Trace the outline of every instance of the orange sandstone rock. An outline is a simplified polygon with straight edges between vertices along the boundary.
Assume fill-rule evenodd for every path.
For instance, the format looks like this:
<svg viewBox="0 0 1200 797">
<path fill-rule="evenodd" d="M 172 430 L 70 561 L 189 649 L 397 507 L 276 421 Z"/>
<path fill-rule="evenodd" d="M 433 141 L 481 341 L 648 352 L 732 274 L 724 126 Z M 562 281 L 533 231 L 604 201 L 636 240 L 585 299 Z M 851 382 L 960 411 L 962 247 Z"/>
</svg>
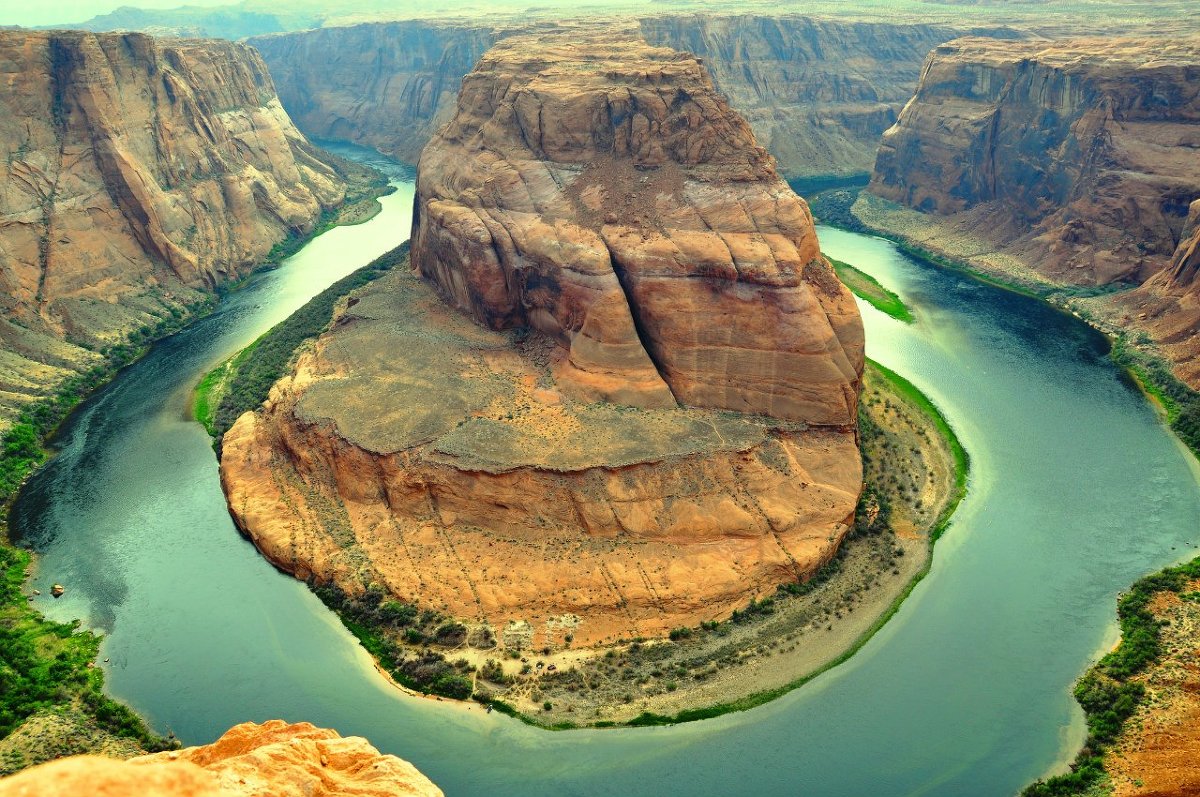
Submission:
<svg viewBox="0 0 1200 797">
<path fill-rule="evenodd" d="M 807 207 L 781 180 L 743 121 L 720 99 L 695 58 L 614 34 L 594 37 L 582 29 L 568 36 L 510 39 L 494 47 L 464 83 L 457 116 L 425 150 L 420 167 L 411 260 L 423 276 L 395 271 L 354 294 L 258 412 L 244 414 L 223 439 L 221 473 L 233 517 L 264 554 L 286 571 L 356 594 L 374 584 L 398 599 L 448 614 L 510 647 L 602 644 L 722 618 L 783 582 L 806 578 L 832 557 L 851 524 L 863 477 L 855 426 L 864 337 L 855 303 L 822 259 Z"/>
<path fill-rule="evenodd" d="M 438 797 L 443 793 L 410 764 L 393 756 L 381 754 L 361 737 L 342 738 L 332 730 L 319 729 L 308 723 L 288 724 L 278 719 L 261 724 L 246 723 L 233 727 L 215 743 L 121 761 L 95 756 L 80 756 L 49 762 L 0 781 L 0 797 L 22 797 L 53 794 L 105 797 L 394 797 L 402 795 Z"/>
<path fill-rule="evenodd" d="M 581 33 L 516 37 L 497 43 L 463 82 L 456 116 L 427 146 L 421 158 L 412 241 L 413 264 L 456 305 L 494 329 L 530 326 L 557 339 L 568 353 L 557 376 L 576 396 L 648 407 L 682 404 L 733 410 L 826 425 L 853 425 L 863 361 L 863 328 L 853 299 L 822 259 L 808 208 L 784 183 L 743 119 L 728 107 L 695 57 L 640 41 Z"/>
</svg>

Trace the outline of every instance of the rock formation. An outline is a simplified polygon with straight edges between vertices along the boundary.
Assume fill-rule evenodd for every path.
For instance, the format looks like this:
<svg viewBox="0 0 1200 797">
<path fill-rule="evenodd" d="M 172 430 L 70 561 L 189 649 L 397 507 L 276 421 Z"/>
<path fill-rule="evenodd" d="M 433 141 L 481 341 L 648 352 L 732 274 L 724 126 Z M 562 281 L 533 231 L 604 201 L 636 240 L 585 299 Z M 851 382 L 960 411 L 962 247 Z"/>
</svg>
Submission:
<svg viewBox="0 0 1200 797">
<path fill-rule="evenodd" d="M 324 28 L 300 32 L 251 38 L 248 42 L 260 51 L 278 85 L 282 102 L 302 131 L 318 139 L 344 140 L 375 149 L 409 163 L 416 162 L 425 143 L 453 114 L 460 82 L 498 36 L 492 26 L 457 24 L 450 22 L 407 21 Z"/>
<path fill-rule="evenodd" d="M 0 283 L 4 284 L 0 319 L 0 413 L 10 419 L 17 406 L 50 391 L 70 373 L 99 363 L 101 347 L 124 341 L 126 334 L 175 314 L 220 283 L 248 272 L 283 238 L 309 231 L 322 211 L 343 200 L 343 178 L 312 149 L 282 109 L 262 60 L 247 46 L 218 41 L 158 41 L 141 34 L 2 31 L 0 37 L 0 173 Z"/>
<path fill-rule="evenodd" d="M 419 165 L 412 243 L 412 264 L 457 305 L 491 328 L 532 327 L 558 340 L 569 352 L 556 376 L 576 396 L 654 408 L 682 403 L 827 425 L 854 424 L 862 359 L 862 328 L 856 305 L 822 258 L 807 207 L 777 176 L 770 156 L 756 145 L 749 127 L 720 99 L 695 57 L 635 42 L 564 48 L 519 36 L 497 44 L 464 81 L 455 118 L 428 144 Z"/>
<path fill-rule="evenodd" d="M 1118 281 L 1141 282 L 1165 268 L 1181 238 L 1189 205 L 1200 193 L 1200 40 L 1095 39 L 1064 41 L 1001 42 L 971 37 L 937 47 L 926 62 L 916 94 L 882 140 L 870 189 L 871 193 L 938 217 L 1019 258 L 1049 281 L 1072 285 L 1101 285 Z"/>
<path fill-rule="evenodd" d="M 664 15 L 644 18 L 637 24 L 647 42 L 693 53 L 701 57 L 720 91 L 750 123 L 760 140 L 777 159 L 785 177 L 864 175 L 870 171 L 880 134 L 894 122 L 898 110 L 911 95 L 924 57 L 934 45 L 967 33 L 969 29 L 927 25 L 823 21 L 797 16 Z M 305 132 L 317 138 L 348 139 L 414 163 L 427 140 L 454 114 L 455 96 L 462 79 L 493 42 L 521 32 L 521 23 L 467 24 L 438 21 L 405 21 L 319 29 L 250 39 L 271 67 L 285 106 Z M 989 34 L 1006 37 L 1016 35 L 1000 27 Z"/>
<path fill-rule="evenodd" d="M 697 54 L 712 75 L 717 88 L 754 129 L 757 139 L 777 160 L 786 177 L 840 177 L 866 175 L 871 171 L 881 134 L 894 123 L 903 104 L 912 96 L 924 58 L 935 45 L 969 33 L 968 29 L 943 26 L 830 20 L 799 16 L 693 15 L 646 17 L 639 24 L 647 42 Z M 1003 38 L 1015 38 L 1016 32 L 1002 27 L 975 33 Z"/>
<path fill-rule="evenodd" d="M 721 617 L 784 581 L 807 577 L 834 553 L 852 519 L 862 479 L 854 423 L 863 362 L 862 325 L 852 298 L 821 257 L 807 207 L 784 184 L 742 120 L 727 107 L 694 57 L 610 34 L 594 39 L 581 30 L 567 36 L 503 40 L 465 80 L 455 118 L 426 149 L 420 164 L 411 262 L 429 281 L 395 272 L 355 294 L 259 412 L 244 415 L 223 439 L 222 478 L 234 517 L 265 554 L 285 570 L 356 593 L 373 583 L 397 598 L 487 627 L 510 646 L 603 643 Z"/>
<path fill-rule="evenodd" d="M 0 781 L 0 797 L 30 797 L 46 795 L 91 795 L 95 797 L 348 797 L 399 797 L 403 795 L 438 797 L 443 793 L 409 763 L 393 756 L 381 754 L 361 737 L 340 737 L 336 732 L 315 727 L 307 723 L 288 724 L 278 719 L 261 724 L 245 723 L 232 728 L 212 744 L 121 761 L 97 756 L 77 756 L 50 762 Z"/>
<path fill-rule="evenodd" d="M 1192 203 L 1179 243 L 1167 267 L 1132 292 L 1114 298 L 1114 303 L 1123 323 L 1147 332 L 1173 364 L 1177 375 L 1194 389 L 1200 389 L 1200 198 Z"/>
</svg>

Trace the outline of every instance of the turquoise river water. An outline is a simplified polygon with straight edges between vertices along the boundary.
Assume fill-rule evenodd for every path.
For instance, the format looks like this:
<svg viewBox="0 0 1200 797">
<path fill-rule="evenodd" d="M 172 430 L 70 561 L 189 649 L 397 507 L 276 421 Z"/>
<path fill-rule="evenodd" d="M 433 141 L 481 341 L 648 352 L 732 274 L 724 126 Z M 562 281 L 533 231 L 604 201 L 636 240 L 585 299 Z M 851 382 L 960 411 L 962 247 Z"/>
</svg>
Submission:
<svg viewBox="0 0 1200 797">
<path fill-rule="evenodd" d="M 1142 397 L 1107 360 L 1105 341 L 1082 324 L 1039 303 L 913 262 L 883 240 L 826 228 L 819 231 L 825 251 L 874 275 L 913 307 L 919 322 L 908 327 L 863 306 L 871 356 L 909 377 L 942 407 L 972 456 L 970 492 L 935 553 L 934 567 L 893 619 L 850 661 L 770 705 L 719 719 L 666 728 L 547 732 L 471 707 L 405 696 L 377 675 L 366 653 L 302 584 L 275 571 L 236 530 L 226 512 L 214 455 L 202 427 L 187 419 L 190 390 L 206 370 L 268 329 L 329 283 L 403 241 L 410 231 L 412 172 L 393 168 L 397 193 L 383 199 L 384 211 L 371 222 L 324 233 L 277 270 L 263 274 L 225 300 L 216 313 L 161 343 L 78 411 L 55 440 L 58 454 L 26 487 L 13 513 L 14 535 L 40 552 L 38 609 L 60 621 L 77 617 L 106 635 L 102 650 L 110 692 L 188 744 L 209 742 L 236 722 L 282 717 L 365 736 L 381 749 L 412 761 L 451 795 L 728 795 L 1007 795 L 1073 756 L 1083 737 L 1082 715 L 1069 694 L 1072 682 L 1098 653 L 1115 641 L 1115 595 L 1140 575 L 1195 553 L 1200 539 L 1200 491 L 1194 464 Z M 58 602 L 45 597 L 52 582 L 68 585 Z"/>
</svg>

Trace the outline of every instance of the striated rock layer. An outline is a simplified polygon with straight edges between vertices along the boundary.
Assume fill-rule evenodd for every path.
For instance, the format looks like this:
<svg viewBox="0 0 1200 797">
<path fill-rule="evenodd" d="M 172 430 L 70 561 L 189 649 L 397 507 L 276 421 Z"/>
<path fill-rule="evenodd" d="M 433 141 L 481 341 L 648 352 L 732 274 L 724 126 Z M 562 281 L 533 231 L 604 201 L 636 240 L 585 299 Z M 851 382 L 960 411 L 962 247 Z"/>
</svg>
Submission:
<svg viewBox="0 0 1200 797">
<path fill-rule="evenodd" d="M 1200 390 L 1200 198 L 1192 203 L 1177 247 L 1167 267 L 1133 291 L 1113 298 L 1123 323 L 1147 332 L 1173 365 L 1177 375 L 1194 389 Z"/>
<path fill-rule="evenodd" d="M 777 159 L 786 177 L 865 175 L 870 171 L 880 134 L 895 121 L 897 112 L 913 92 L 923 59 L 934 45 L 968 33 L 970 29 L 928 25 L 825 21 L 799 16 L 662 15 L 643 18 L 636 23 L 641 36 L 651 44 L 692 52 L 703 60 L 721 93 L 749 120 L 760 141 Z M 483 25 L 419 20 L 332 27 L 250 39 L 266 59 L 279 86 L 283 103 L 304 131 L 318 138 L 347 139 L 415 163 L 424 143 L 454 114 L 456 94 L 463 78 L 493 43 L 522 31 L 516 23 Z M 987 34 L 1009 38 L 1015 33 L 998 28 Z"/>
<path fill-rule="evenodd" d="M 1141 40 L 1121 39 L 1015 42 L 968 38 L 941 45 L 929 55 L 915 96 L 883 138 L 869 190 L 879 196 L 948 220 L 1016 256 L 1050 281 L 1075 285 L 1101 285 L 1118 281 L 1141 282 L 1165 268 L 1181 239 L 1189 205 L 1200 193 L 1200 40 Z"/>
<path fill-rule="evenodd" d="M 258 412 L 244 415 L 224 437 L 221 471 L 232 514 L 260 549 L 284 570 L 356 593 L 374 584 L 397 598 L 487 627 L 507 646 L 588 645 L 650 635 L 724 616 L 783 582 L 806 578 L 833 555 L 852 521 L 863 476 L 854 427 L 863 362 L 863 330 L 854 302 L 821 257 L 807 208 L 781 181 L 744 122 L 722 102 L 694 57 L 606 34 L 601 43 L 577 35 L 500 42 L 465 81 L 456 117 L 426 149 L 419 171 L 411 262 L 421 275 L 394 272 L 355 294 Z"/>
<path fill-rule="evenodd" d="M 757 146 L 748 125 L 725 105 L 695 57 L 635 40 L 613 41 L 606 35 L 589 44 L 559 44 L 569 38 L 510 38 L 495 46 L 463 83 L 457 116 L 429 143 L 420 161 L 412 241 L 412 265 L 437 285 L 449 301 L 491 328 L 532 327 L 558 340 L 568 354 L 558 363 L 557 376 L 576 397 L 656 408 L 681 403 L 827 425 L 854 425 L 863 357 L 862 323 L 852 297 L 822 258 L 808 208 L 779 178 L 769 155 Z"/>
<path fill-rule="evenodd" d="M 438 797 L 443 793 L 409 763 L 393 756 L 381 754 L 361 737 L 342 738 L 335 732 L 304 723 L 288 724 L 278 719 L 261 724 L 245 723 L 232 728 L 212 744 L 121 761 L 97 756 L 78 756 L 50 762 L 0 781 L 0 793 L 3 797 L 84 794 L 100 797 L 350 797 L 398 797 L 402 795 Z"/>
<path fill-rule="evenodd" d="M 250 47 L 221 41 L 158 41 L 141 34 L 4 31 L 0 33 L 0 250 L 0 415 L 10 417 L 19 405 L 46 393 L 73 371 L 99 363 L 98 348 L 125 340 L 125 334 L 176 313 L 222 282 L 249 272 L 284 237 L 309 231 L 322 211 L 343 200 L 345 183 L 296 130 L 279 102 L 264 63 Z"/>
</svg>

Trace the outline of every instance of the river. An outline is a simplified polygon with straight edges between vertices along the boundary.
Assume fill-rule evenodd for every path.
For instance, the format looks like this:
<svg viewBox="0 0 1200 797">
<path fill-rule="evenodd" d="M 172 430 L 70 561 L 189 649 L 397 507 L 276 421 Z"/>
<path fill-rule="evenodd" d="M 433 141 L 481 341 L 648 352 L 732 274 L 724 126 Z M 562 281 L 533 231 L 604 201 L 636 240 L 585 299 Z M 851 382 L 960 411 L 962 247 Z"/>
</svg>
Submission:
<svg viewBox="0 0 1200 797">
<path fill-rule="evenodd" d="M 907 327 L 863 305 L 871 356 L 909 377 L 942 407 L 972 456 L 970 492 L 935 552 L 933 569 L 895 616 L 853 659 L 778 701 L 748 712 L 670 728 L 545 732 L 475 708 L 404 696 L 376 674 L 366 653 L 302 584 L 273 570 L 237 532 L 226 512 L 213 451 L 202 428 L 188 419 L 189 392 L 202 373 L 276 323 L 325 286 L 402 241 L 409 232 L 413 175 L 399 168 L 382 213 L 369 223 L 328 231 L 282 265 L 229 296 L 213 314 L 159 344 L 74 414 L 56 439 L 57 457 L 28 483 L 13 512 L 13 533 L 40 553 L 37 607 L 55 620 L 79 619 L 106 634 L 101 651 L 109 692 L 188 744 L 208 742 L 237 722 L 278 717 L 332 727 L 410 760 L 452 795 L 758 794 L 763 795 L 1006 795 L 1074 755 L 1084 733 L 1081 713 L 1069 694 L 1072 682 L 1100 651 L 1115 642 L 1115 595 L 1140 575 L 1195 553 L 1200 539 L 1200 485 L 1193 462 L 1139 394 L 1107 360 L 1104 341 L 1084 325 L 1039 303 L 910 261 L 885 240 L 820 228 L 824 250 L 880 278 L 915 310 L 919 322 Z M 68 586 L 60 601 L 46 597 L 53 581 Z"/>
</svg>

